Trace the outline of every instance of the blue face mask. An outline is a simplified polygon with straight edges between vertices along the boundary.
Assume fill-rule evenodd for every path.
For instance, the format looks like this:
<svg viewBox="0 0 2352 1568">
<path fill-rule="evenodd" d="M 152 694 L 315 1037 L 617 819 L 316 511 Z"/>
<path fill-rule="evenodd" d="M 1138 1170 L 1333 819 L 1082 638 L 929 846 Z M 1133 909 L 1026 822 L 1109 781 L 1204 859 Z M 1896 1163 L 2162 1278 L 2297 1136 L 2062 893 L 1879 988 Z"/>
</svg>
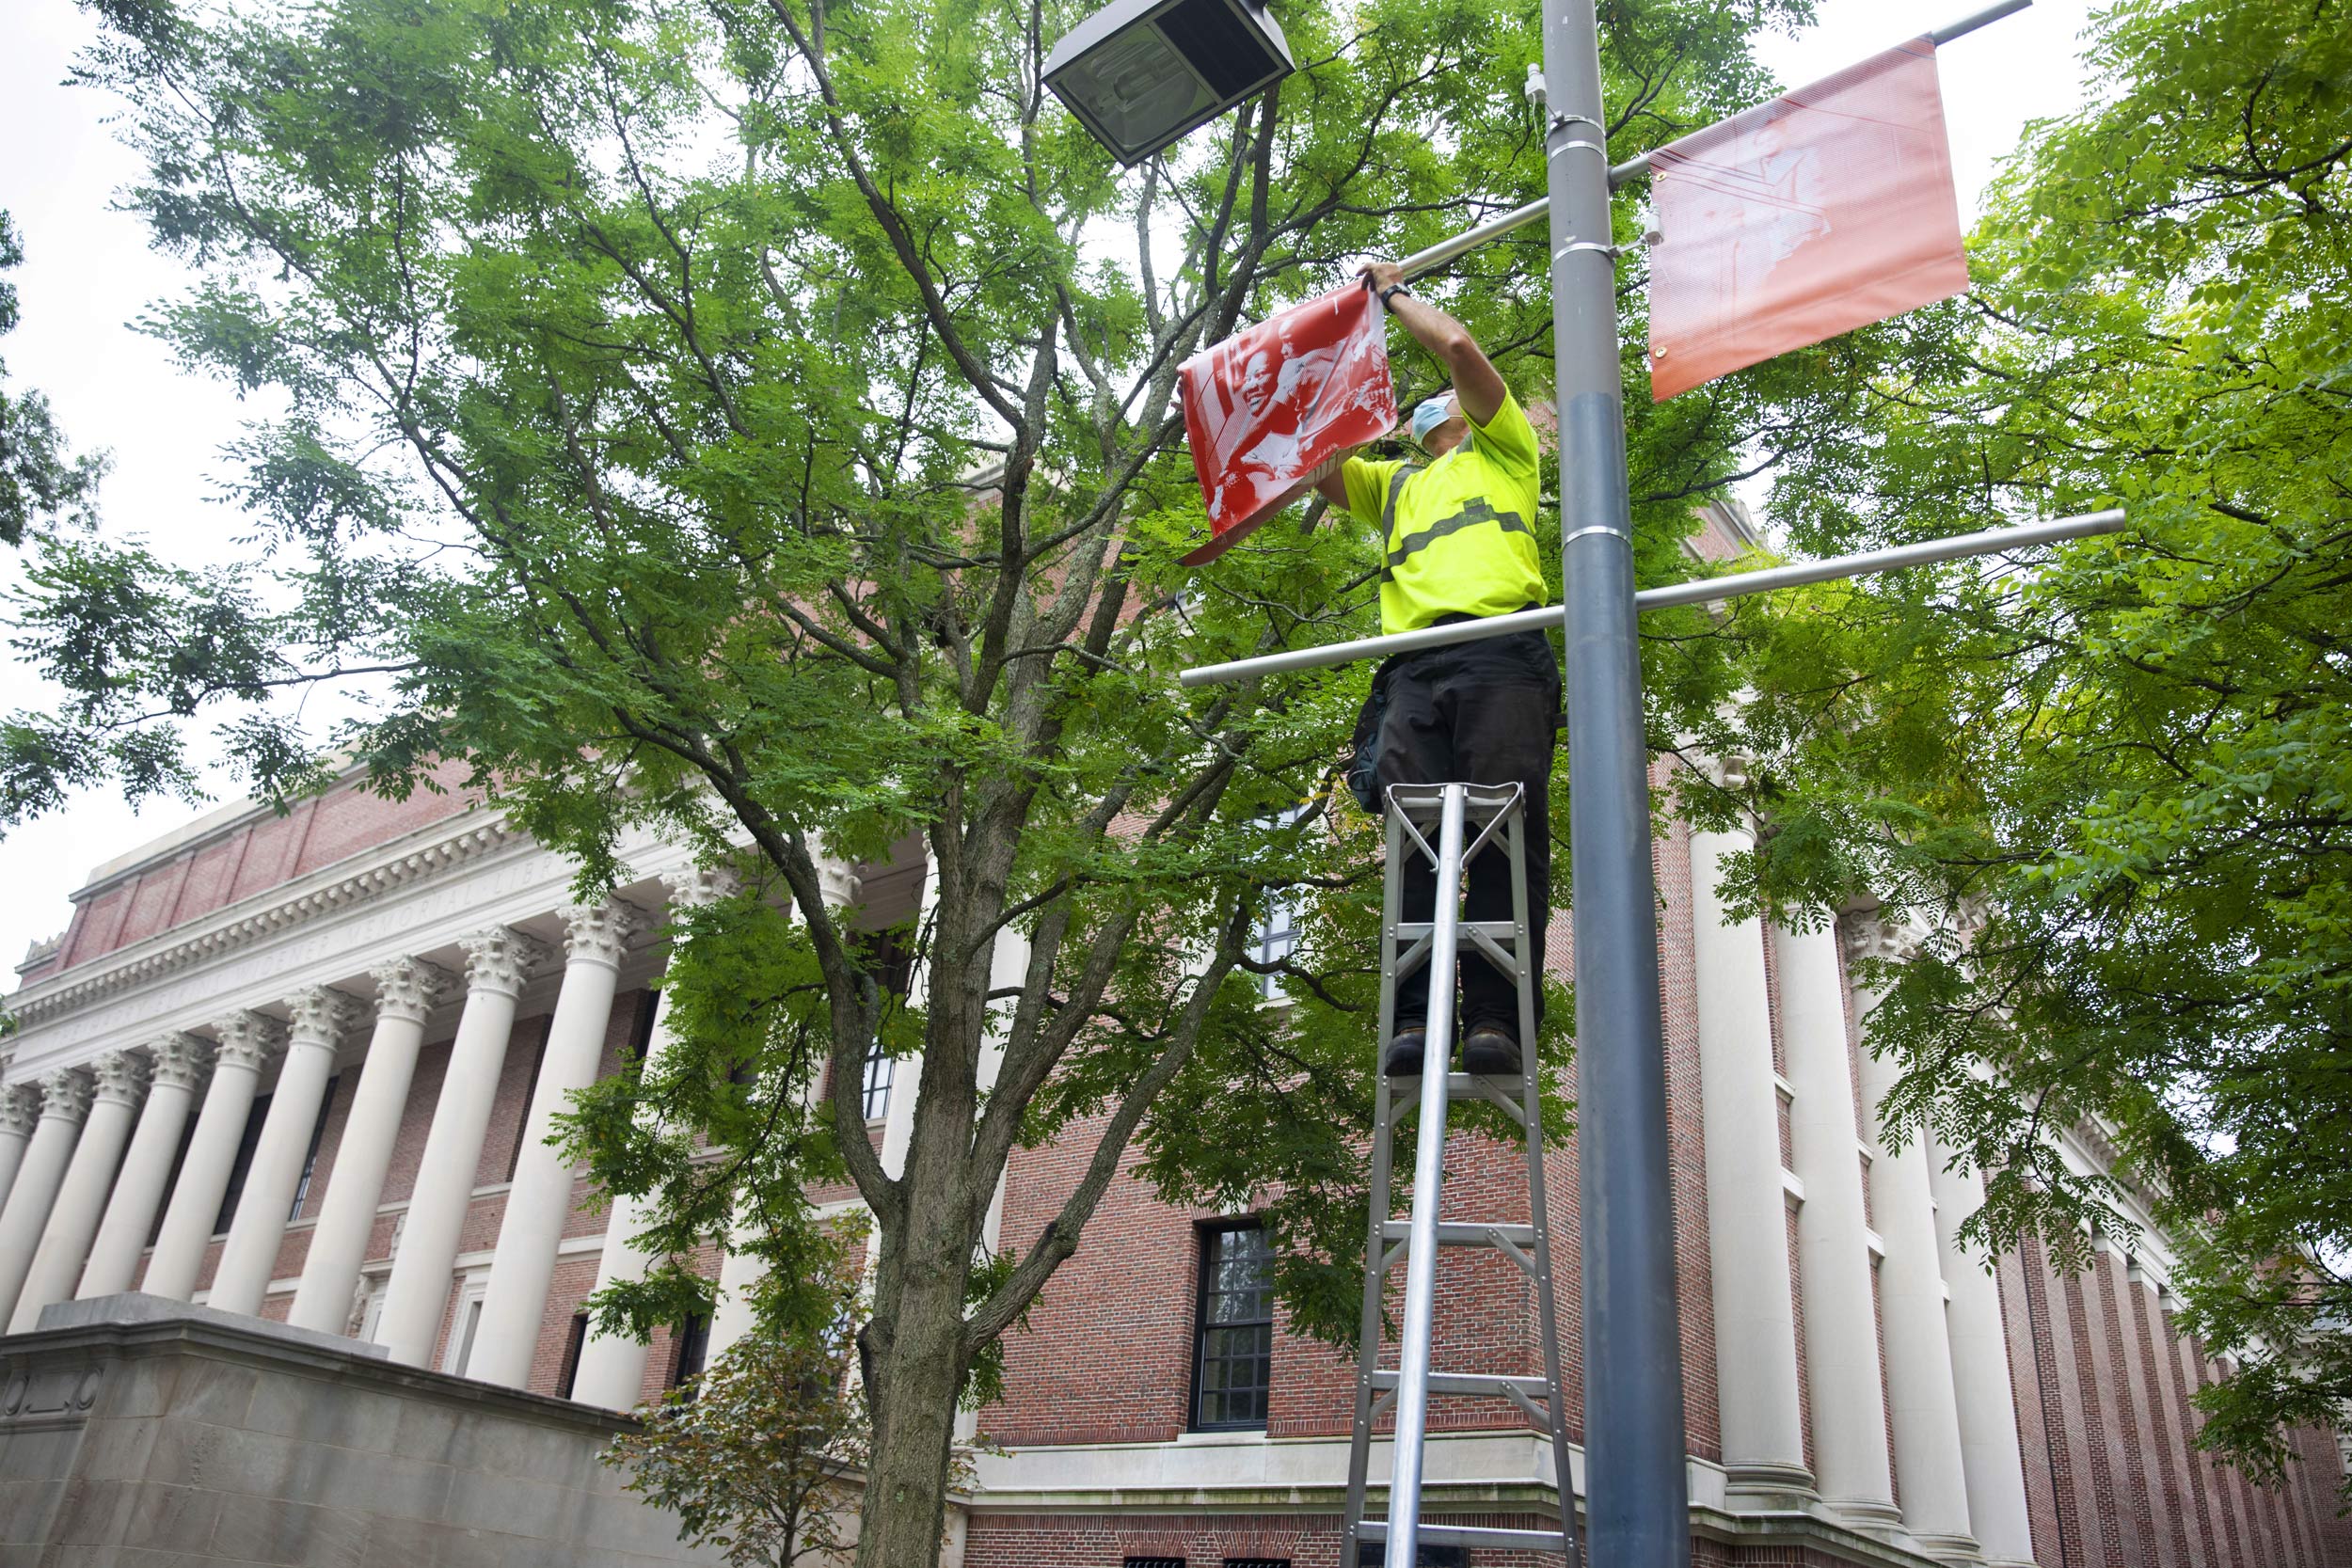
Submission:
<svg viewBox="0 0 2352 1568">
<path fill-rule="evenodd" d="M 1416 444 L 1425 444 L 1429 436 L 1455 413 L 1452 394 L 1444 394 L 1424 401 L 1415 408 L 1411 420 L 1411 436 Z"/>
</svg>

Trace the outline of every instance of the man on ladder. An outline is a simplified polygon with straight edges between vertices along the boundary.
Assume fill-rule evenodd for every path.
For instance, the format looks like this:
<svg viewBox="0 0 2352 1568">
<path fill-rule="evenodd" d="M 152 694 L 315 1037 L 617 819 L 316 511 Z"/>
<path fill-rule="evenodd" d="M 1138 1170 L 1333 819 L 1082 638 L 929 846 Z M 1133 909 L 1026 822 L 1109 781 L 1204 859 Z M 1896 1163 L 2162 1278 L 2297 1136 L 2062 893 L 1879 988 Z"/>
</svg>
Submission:
<svg viewBox="0 0 2352 1568">
<path fill-rule="evenodd" d="M 1390 312 L 1448 371 L 1453 387 L 1416 407 L 1410 429 L 1427 462 L 1351 459 L 1317 485 L 1328 499 L 1381 531 L 1381 631 L 1388 634 L 1518 611 L 1548 603 L 1536 539 L 1539 453 L 1527 416 L 1473 337 L 1456 319 L 1406 291 L 1393 262 L 1365 266 L 1364 277 Z M 1529 631 L 1396 656 L 1378 668 L 1359 737 L 1376 755 L 1368 800 L 1378 802 L 1391 784 L 1455 782 L 1523 785 L 1532 944 L 1540 963 L 1549 907 L 1549 784 L 1562 705 L 1560 666 L 1544 633 Z M 1518 1011 L 1514 981 L 1479 958 L 1461 964 L 1463 1070 L 1473 1075 L 1519 1075 Z M 1391 1076 L 1417 1075 L 1422 1069 L 1429 978 L 1424 966 L 1398 984 L 1396 1033 L 1384 1051 L 1383 1069 Z M 1512 919 L 1508 863 L 1501 854 L 1486 854 L 1468 866 L 1467 920 Z M 1435 867 L 1416 862 L 1404 881 L 1404 919 L 1429 921 L 1437 884 Z"/>
</svg>

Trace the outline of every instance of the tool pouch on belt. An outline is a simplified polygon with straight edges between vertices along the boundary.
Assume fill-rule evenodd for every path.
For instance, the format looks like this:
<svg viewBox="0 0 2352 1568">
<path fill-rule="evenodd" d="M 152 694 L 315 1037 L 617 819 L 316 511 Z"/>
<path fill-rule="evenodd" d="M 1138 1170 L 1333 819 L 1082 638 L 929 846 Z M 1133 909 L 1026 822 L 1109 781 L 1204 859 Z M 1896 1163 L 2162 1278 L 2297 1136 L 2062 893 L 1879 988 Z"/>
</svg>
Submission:
<svg viewBox="0 0 2352 1568">
<path fill-rule="evenodd" d="M 1377 668 L 1366 700 L 1359 710 L 1343 776 L 1357 804 L 1368 815 L 1379 816 L 1382 808 L 1376 779 L 1380 733 L 1388 700 L 1388 677 L 1391 667 L 1402 656 L 1393 656 Z"/>
</svg>

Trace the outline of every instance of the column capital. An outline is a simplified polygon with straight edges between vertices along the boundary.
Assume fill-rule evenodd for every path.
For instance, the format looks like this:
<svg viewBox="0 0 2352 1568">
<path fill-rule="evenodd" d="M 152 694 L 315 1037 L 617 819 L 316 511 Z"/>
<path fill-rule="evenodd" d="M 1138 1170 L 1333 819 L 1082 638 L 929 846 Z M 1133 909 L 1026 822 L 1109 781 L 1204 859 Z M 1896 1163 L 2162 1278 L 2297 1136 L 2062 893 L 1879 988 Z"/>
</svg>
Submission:
<svg viewBox="0 0 2352 1568">
<path fill-rule="evenodd" d="M 570 962 L 593 962 L 617 969 L 629 941 L 645 924 L 644 911 L 624 900 L 612 899 L 600 904 L 569 906 L 563 911 L 566 929 L 565 943 Z"/>
<path fill-rule="evenodd" d="M 41 1114 L 45 1117 L 55 1117 L 77 1124 L 84 1120 L 89 1109 L 96 1085 L 87 1071 L 78 1069 L 59 1069 L 44 1076 L 40 1081 L 42 1095 Z"/>
<path fill-rule="evenodd" d="M 135 1108 L 145 1095 L 148 1085 L 149 1068 L 145 1059 L 131 1051 L 121 1050 L 102 1053 L 92 1064 L 96 1099 Z"/>
<path fill-rule="evenodd" d="M 377 985 L 376 1014 L 378 1020 L 394 1019 L 421 1023 L 436 1004 L 456 982 L 456 976 L 445 969 L 411 955 L 382 961 L 368 972 Z"/>
<path fill-rule="evenodd" d="M 1851 913 L 1840 921 L 1848 958 L 1909 962 L 1919 954 L 1926 933 L 1914 923 L 1896 924 L 1876 910 Z"/>
<path fill-rule="evenodd" d="M 861 885 L 861 879 L 850 863 L 820 850 L 815 860 L 823 903 L 829 909 L 845 908 L 855 901 Z"/>
<path fill-rule="evenodd" d="M 18 1083 L 0 1087 L 0 1132 L 28 1137 L 39 1118 L 42 1096 L 38 1085 L 31 1083 Z"/>
<path fill-rule="evenodd" d="M 332 1052 L 340 1049 L 350 1028 L 367 1013 L 363 1005 L 347 993 L 328 987 L 314 987 L 304 990 L 286 999 L 291 1017 L 288 1032 L 290 1044 L 318 1046 Z"/>
<path fill-rule="evenodd" d="M 199 1088 L 208 1074 L 213 1062 L 214 1043 L 187 1032 L 173 1032 L 148 1045 L 152 1086 Z"/>
<path fill-rule="evenodd" d="M 1734 793 L 1747 789 L 1755 778 L 1754 757 L 1739 751 L 1720 754 L 1703 753 L 1697 765 L 1712 783 Z"/>
<path fill-rule="evenodd" d="M 514 995 L 519 992 L 532 971 L 551 957 L 551 949 L 543 942 L 511 927 L 501 925 L 486 927 L 459 939 L 466 955 L 466 980 L 470 990 Z"/>
<path fill-rule="evenodd" d="M 246 1008 L 214 1024 L 217 1038 L 215 1065 L 242 1067 L 260 1073 L 285 1045 L 285 1025 L 267 1015 Z"/>
<path fill-rule="evenodd" d="M 729 870 L 696 865 L 684 867 L 663 874 L 660 879 L 667 890 L 670 903 L 680 909 L 707 906 L 733 894 L 739 884 L 739 879 Z"/>
</svg>

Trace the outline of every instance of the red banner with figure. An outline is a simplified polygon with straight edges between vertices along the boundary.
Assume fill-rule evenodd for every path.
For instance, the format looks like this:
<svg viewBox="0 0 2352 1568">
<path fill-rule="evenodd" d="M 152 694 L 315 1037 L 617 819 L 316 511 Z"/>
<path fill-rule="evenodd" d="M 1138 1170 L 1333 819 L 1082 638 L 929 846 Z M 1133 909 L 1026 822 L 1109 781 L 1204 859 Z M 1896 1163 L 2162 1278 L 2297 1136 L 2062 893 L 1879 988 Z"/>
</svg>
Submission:
<svg viewBox="0 0 2352 1568">
<path fill-rule="evenodd" d="M 1183 559 L 1193 566 L 1212 560 L 1337 467 L 1349 452 L 1395 428 L 1396 411 L 1385 348 L 1385 313 L 1370 288 L 1355 283 L 1289 309 L 1197 355 L 1180 367 L 1180 385 L 1188 439 L 1212 528 L 1212 539 Z"/>
<path fill-rule="evenodd" d="M 1733 371 L 1968 289 L 1933 41 L 1924 37 L 1683 138 L 1650 155 L 1657 233 L 1650 251 L 1652 396 L 1659 402 Z"/>
</svg>

